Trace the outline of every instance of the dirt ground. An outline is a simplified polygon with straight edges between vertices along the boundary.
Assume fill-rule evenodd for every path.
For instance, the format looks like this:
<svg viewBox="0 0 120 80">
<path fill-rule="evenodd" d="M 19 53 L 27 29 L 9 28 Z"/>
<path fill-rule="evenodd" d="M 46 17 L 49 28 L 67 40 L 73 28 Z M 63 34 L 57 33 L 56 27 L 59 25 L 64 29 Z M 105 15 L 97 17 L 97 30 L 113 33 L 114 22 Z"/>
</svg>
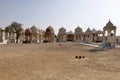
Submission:
<svg viewBox="0 0 120 80">
<path fill-rule="evenodd" d="M 90 47 L 77 44 L 69 43 L 61 43 L 63 44 L 55 43 L 42 43 L 38 44 L 10 44 L 0 45 L 0 80 L 120 80 L 120 49 L 113 49 L 106 51 L 90 52 L 91 49 L 93 49 L 93 47 Z M 80 58 L 82 59 L 76 58 L 75 57 L 78 56 L 85 56 L 85 58 Z"/>
</svg>

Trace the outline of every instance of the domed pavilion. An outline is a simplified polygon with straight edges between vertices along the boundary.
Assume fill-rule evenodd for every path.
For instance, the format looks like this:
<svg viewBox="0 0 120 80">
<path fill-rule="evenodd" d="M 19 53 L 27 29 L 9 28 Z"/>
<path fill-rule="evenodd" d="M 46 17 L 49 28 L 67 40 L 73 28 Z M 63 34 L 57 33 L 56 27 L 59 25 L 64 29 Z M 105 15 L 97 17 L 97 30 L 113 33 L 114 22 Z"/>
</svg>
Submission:
<svg viewBox="0 0 120 80">
<path fill-rule="evenodd" d="M 105 37 L 106 36 L 116 36 L 116 26 L 113 25 L 113 23 L 111 23 L 110 19 L 109 21 L 103 29 Z"/>
<path fill-rule="evenodd" d="M 115 48 L 116 40 L 116 26 L 113 25 L 113 23 L 111 23 L 110 19 L 109 21 L 103 29 L 104 33 L 104 41 L 109 43 L 110 47 L 111 48 Z"/>
<path fill-rule="evenodd" d="M 43 41 L 48 42 L 54 42 L 55 37 L 54 30 L 51 26 L 48 26 L 48 27 L 45 32 L 45 40 Z"/>
<path fill-rule="evenodd" d="M 25 43 L 31 43 L 32 41 L 32 30 L 29 28 L 28 27 L 25 31 Z"/>
<path fill-rule="evenodd" d="M 32 32 L 32 42 L 36 42 L 35 43 L 39 42 L 39 33 L 37 28 L 35 27 L 37 26 L 33 26 L 30 28 Z"/>
<path fill-rule="evenodd" d="M 85 36 L 85 41 L 88 42 L 92 42 L 93 40 L 92 30 L 89 28 L 88 28 L 85 33 L 84 38 Z"/>
<path fill-rule="evenodd" d="M 57 35 L 58 39 L 57 37 L 58 41 L 59 42 L 65 42 L 67 40 L 66 29 L 62 27 L 59 29 L 58 36 Z"/>
<path fill-rule="evenodd" d="M 80 28 L 79 26 L 75 29 L 74 38 L 75 43 L 76 42 L 83 41 L 83 35 L 82 28 Z"/>
</svg>

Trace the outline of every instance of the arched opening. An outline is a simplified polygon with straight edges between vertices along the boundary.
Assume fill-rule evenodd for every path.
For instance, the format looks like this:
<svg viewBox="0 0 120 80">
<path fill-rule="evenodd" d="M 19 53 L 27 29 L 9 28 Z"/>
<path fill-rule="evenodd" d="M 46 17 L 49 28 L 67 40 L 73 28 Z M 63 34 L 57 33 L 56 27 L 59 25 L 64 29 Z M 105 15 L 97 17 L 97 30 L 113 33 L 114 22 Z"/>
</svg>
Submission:
<svg viewBox="0 0 120 80">
<path fill-rule="evenodd" d="M 116 41 L 117 45 L 119 42 L 119 40 L 117 38 Z"/>
<path fill-rule="evenodd" d="M 105 36 L 108 36 L 108 31 L 105 31 Z"/>
<path fill-rule="evenodd" d="M 115 33 L 114 30 L 112 30 L 110 36 L 112 36 L 113 37 Z"/>
<path fill-rule="evenodd" d="M 72 34 L 68 34 L 67 37 L 67 41 L 73 41 L 74 39 L 74 35 Z"/>
</svg>

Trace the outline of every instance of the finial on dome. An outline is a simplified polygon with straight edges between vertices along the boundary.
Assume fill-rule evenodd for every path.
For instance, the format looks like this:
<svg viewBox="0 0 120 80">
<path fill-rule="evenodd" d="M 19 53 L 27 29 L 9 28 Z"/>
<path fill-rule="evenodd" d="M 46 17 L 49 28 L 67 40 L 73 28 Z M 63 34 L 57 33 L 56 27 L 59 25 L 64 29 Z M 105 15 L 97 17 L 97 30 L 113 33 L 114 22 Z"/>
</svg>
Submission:
<svg viewBox="0 0 120 80">
<path fill-rule="evenodd" d="M 112 22 L 110 20 L 109 18 L 109 22 Z"/>
</svg>

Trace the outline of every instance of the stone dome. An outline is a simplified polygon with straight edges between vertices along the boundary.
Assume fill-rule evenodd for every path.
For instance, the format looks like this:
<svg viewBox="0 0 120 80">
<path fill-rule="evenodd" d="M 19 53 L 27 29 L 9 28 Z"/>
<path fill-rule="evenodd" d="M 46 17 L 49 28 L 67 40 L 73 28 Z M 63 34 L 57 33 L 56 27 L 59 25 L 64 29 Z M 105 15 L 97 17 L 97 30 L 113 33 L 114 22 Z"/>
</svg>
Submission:
<svg viewBox="0 0 120 80">
<path fill-rule="evenodd" d="M 107 27 L 112 26 L 113 26 L 113 25 L 110 20 L 109 21 L 106 25 Z"/>
<path fill-rule="evenodd" d="M 38 32 L 38 28 L 37 30 L 36 26 L 33 26 L 30 28 L 33 34 L 37 34 Z"/>
<path fill-rule="evenodd" d="M 62 27 L 59 29 L 59 33 L 66 33 L 66 29 Z"/>
<path fill-rule="evenodd" d="M 109 21 L 103 29 L 105 30 L 109 30 L 116 29 L 116 26 L 113 25 L 113 23 L 111 23 L 110 19 Z"/>
<path fill-rule="evenodd" d="M 92 32 L 90 28 L 89 27 L 86 31 L 86 33 L 88 33 Z"/>
<path fill-rule="evenodd" d="M 94 28 L 93 27 L 92 33 L 96 33 L 98 31 Z"/>
<path fill-rule="evenodd" d="M 46 32 L 49 32 L 54 33 L 54 29 L 50 26 L 48 26 L 48 29 L 47 27 Z"/>
<path fill-rule="evenodd" d="M 32 30 L 29 28 L 28 27 L 25 31 L 25 35 L 27 35 L 32 34 Z"/>
<path fill-rule="evenodd" d="M 78 26 L 75 30 L 75 32 L 82 32 L 82 28 L 81 28 Z"/>
</svg>

